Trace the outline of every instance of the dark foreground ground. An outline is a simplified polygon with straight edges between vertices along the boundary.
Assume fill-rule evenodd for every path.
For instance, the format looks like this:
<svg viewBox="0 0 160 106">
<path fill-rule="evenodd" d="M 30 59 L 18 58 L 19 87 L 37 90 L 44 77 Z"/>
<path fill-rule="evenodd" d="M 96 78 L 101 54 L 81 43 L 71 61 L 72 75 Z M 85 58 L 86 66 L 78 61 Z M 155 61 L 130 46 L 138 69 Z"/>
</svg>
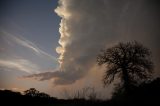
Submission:
<svg viewBox="0 0 160 106">
<path fill-rule="evenodd" d="M 0 90 L 0 106 L 91 106 L 89 105 L 94 106 L 160 106 L 160 78 L 157 78 L 157 79 L 149 83 L 140 85 L 140 86 L 136 88 L 126 97 L 122 94 L 119 92 L 116 93 L 111 100 L 101 101 L 103 100 L 94 100 L 76 99 L 71 99 L 67 100 L 59 99 L 52 97 L 44 96 L 38 96 L 22 95 L 22 94 L 18 92 L 14 92 L 9 90 Z"/>
</svg>

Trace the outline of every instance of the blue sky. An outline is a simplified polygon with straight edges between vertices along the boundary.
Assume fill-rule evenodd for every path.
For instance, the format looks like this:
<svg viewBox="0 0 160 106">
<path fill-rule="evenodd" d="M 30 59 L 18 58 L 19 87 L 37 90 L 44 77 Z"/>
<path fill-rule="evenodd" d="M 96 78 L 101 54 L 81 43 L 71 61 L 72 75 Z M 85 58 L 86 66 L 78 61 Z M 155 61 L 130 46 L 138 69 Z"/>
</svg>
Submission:
<svg viewBox="0 0 160 106">
<path fill-rule="evenodd" d="M 11 0 L 2 0 L 5 1 L 0 4 L 4 6 L 1 7 L 1 17 L 0 22 L 1 28 L 3 28 L 8 31 L 8 30 L 12 33 L 18 34 L 35 43 L 51 54 L 56 55 L 57 55 L 53 50 L 58 44 L 57 42 L 59 38 L 59 34 L 58 30 L 59 24 L 60 19 L 59 18 L 54 11 L 57 5 L 57 0 Z"/>
<path fill-rule="evenodd" d="M 24 75 L 49 71 L 53 71 L 53 69 L 56 69 L 59 65 L 57 61 L 58 54 L 57 54 L 55 50 L 58 45 L 58 40 L 60 36 L 59 31 L 59 27 L 60 19 L 54 11 L 58 4 L 58 0 L 1 0 L 0 3 L 0 42 L 0 68 L 1 80 L 7 80 L 2 82 L 1 83 L 1 88 L 10 88 L 11 83 L 13 85 L 18 81 L 17 77 Z M 25 88 L 29 88 L 29 86 L 23 85 L 24 81 L 19 84 L 20 87 Z"/>
<path fill-rule="evenodd" d="M 59 33 L 58 31 L 60 19 L 56 14 L 54 11 L 57 5 L 57 0 L 14 0 L 12 1 L 8 0 L 4 0 L 2 1 L 1 2 L 1 8 L 0 27 L 1 31 L 4 31 L 8 33 L 12 36 L 20 37 L 30 41 L 30 42 L 34 43 L 37 47 L 41 49 L 47 53 L 55 57 L 59 56 L 56 54 L 55 49 L 58 45 Z M 20 53 L 22 54 L 20 55 L 30 55 L 28 54 Z M 23 48 L 20 48 L 20 51 L 23 51 Z M 14 48 L 14 50 L 17 49 L 19 48 Z M 0 35 L 3 36 L 7 36 L 5 35 Z M 11 49 L 10 53 L 12 51 Z"/>
</svg>

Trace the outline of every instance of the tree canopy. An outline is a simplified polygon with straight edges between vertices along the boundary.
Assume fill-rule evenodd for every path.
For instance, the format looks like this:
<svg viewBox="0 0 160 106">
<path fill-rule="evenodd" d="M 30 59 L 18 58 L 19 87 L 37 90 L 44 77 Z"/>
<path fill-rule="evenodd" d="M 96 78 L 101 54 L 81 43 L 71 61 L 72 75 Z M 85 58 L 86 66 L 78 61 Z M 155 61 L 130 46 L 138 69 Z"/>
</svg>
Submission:
<svg viewBox="0 0 160 106">
<path fill-rule="evenodd" d="M 42 92 L 40 92 L 34 88 L 30 88 L 29 90 L 24 91 L 24 94 L 30 96 L 35 97 L 39 97 L 47 98 L 51 97 L 47 94 Z"/>
<path fill-rule="evenodd" d="M 121 80 L 125 89 L 128 89 L 131 84 L 133 85 L 150 78 L 153 68 L 153 64 L 150 57 L 151 57 L 151 53 L 149 49 L 145 47 L 141 44 L 135 41 L 134 42 L 120 43 L 119 43 L 116 45 L 107 49 L 103 49 L 100 53 L 97 58 L 97 61 L 98 65 L 106 64 L 106 70 L 103 79 L 103 84 L 105 85 L 111 83 L 115 78 L 115 76 L 118 76 Z"/>
</svg>

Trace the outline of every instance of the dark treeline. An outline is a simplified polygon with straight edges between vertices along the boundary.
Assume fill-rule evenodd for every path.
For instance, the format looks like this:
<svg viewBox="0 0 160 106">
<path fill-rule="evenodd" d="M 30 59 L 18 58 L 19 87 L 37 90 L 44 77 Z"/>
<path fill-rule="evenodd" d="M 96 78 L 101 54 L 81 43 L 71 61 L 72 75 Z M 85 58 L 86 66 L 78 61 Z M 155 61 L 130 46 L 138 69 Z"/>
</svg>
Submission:
<svg viewBox="0 0 160 106">
<path fill-rule="evenodd" d="M 25 90 L 23 95 L 19 92 L 15 92 L 8 90 L 0 90 L 0 94 L 1 104 L 9 105 L 13 105 L 18 106 L 16 105 L 31 106 L 72 106 L 76 106 L 74 105 L 83 106 L 93 105 L 97 106 L 97 105 L 101 106 L 105 105 L 109 106 L 122 105 L 127 105 L 131 106 L 138 105 L 155 105 L 159 104 L 160 106 L 160 78 L 158 78 L 156 79 L 142 84 L 137 87 L 133 87 L 132 91 L 126 98 L 125 94 L 122 93 L 120 89 L 119 89 L 113 93 L 113 95 L 112 99 L 108 100 L 87 100 L 84 98 L 78 98 L 80 99 L 75 98 L 66 100 L 62 99 L 58 99 L 54 97 L 50 97 L 48 94 L 42 93 L 32 88 L 26 91 Z"/>
</svg>

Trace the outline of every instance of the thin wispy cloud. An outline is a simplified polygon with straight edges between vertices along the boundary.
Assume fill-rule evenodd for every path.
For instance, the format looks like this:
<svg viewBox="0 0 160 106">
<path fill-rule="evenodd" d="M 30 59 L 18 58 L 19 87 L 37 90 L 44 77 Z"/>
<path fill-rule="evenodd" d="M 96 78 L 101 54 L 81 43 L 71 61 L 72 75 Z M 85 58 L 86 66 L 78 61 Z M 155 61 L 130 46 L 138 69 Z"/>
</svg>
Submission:
<svg viewBox="0 0 160 106">
<path fill-rule="evenodd" d="M 25 72 L 29 74 L 32 74 L 39 73 L 39 67 L 31 62 L 31 61 L 24 59 L 17 59 L 3 60 L 1 58 L 0 63 L 0 69 L 7 70 L 8 71 L 13 70 Z"/>
<path fill-rule="evenodd" d="M 49 54 L 37 47 L 37 45 L 36 45 L 32 42 L 21 36 L 16 36 L 10 33 L 5 31 L 0 31 L 9 39 L 7 40 L 12 40 L 13 41 L 17 44 L 27 48 L 27 49 L 31 49 L 29 50 L 34 51 L 32 52 L 39 56 L 44 57 L 46 57 L 53 60 L 53 61 L 57 61 L 57 59 L 53 56 Z"/>
</svg>

